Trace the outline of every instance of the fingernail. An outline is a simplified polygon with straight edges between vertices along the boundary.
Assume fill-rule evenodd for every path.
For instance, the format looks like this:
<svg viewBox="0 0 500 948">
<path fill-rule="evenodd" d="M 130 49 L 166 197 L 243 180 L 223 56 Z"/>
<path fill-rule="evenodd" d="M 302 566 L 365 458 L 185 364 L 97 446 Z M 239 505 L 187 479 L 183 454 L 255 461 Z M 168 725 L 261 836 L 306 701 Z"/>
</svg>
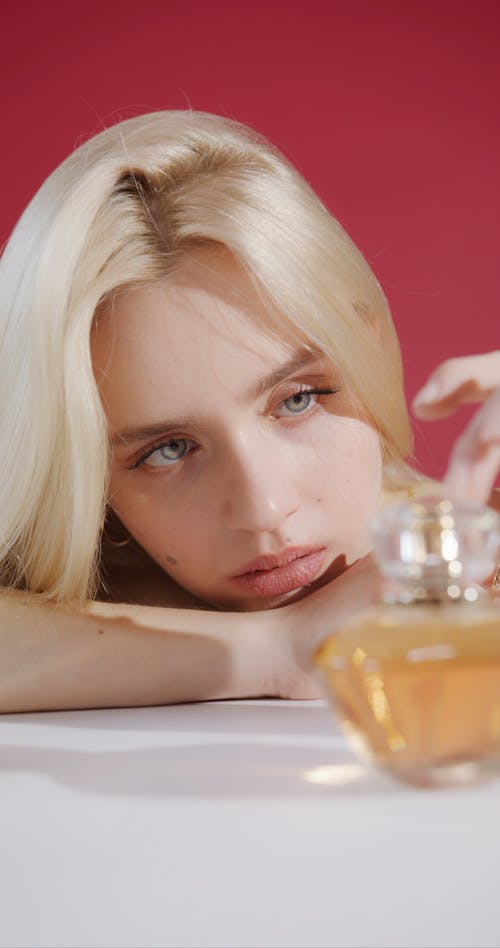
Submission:
<svg viewBox="0 0 500 948">
<path fill-rule="evenodd" d="M 438 384 L 435 382 L 429 382 L 419 391 L 413 400 L 413 404 L 427 403 L 439 400 L 440 396 L 440 390 Z"/>
</svg>

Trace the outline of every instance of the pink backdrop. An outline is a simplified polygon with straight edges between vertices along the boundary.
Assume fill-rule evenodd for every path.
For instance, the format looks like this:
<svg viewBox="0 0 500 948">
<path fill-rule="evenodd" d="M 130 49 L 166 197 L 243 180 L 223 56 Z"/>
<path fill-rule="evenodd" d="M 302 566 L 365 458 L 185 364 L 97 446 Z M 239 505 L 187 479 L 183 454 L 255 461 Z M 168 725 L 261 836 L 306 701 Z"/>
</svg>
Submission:
<svg viewBox="0 0 500 948">
<path fill-rule="evenodd" d="M 410 397 L 434 365 L 447 356 L 499 347 L 500 115 L 500 3 L 493 0 L 256 0 L 252 3 L 229 0 L 104 0 L 76 5 L 60 0 L 41 3 L 3 0 L 1 29 L 3 177 L 0 239 L 5 240 L 26 202 L 52 168 L 80 141 L 116 119 L 152 109 L 190 107 L 222 113 L 253 125 L 273 140 L 303 172 L 362 249 L 387 292 L 400 334 Z M 469 411 L 464 409 L 457 420 L 416 426 L 416 460 L 428 473 L 441 474 L 451 439 L 464 423 Z"/>
</svg>

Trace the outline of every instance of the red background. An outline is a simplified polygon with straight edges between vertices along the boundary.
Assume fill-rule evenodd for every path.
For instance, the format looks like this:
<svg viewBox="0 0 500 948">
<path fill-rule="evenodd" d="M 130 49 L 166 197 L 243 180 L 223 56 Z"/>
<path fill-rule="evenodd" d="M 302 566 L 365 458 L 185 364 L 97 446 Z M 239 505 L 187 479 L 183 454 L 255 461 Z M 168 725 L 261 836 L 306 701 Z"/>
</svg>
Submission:
<svg viewBox="0 0 500 948">
<path fill-rule="evenodd" d="M 19 213 L 46 175 L 83 139 L 120 118 L 153 109 L 190 107 L 222 113 L 253 125 L 274 141 L 295 163 L 362 249 L 387 292 L 400 335 L 410 398 L 433 367 L 447 356 L 499 347 L 498 261 L 500 222 L 500 3 L 495 0 L 253 0 L 169 0 L 105 0 L 78 5 L 57 0 L 42 3 L 2 0 L 0 50 L 3 76 L 1 117 L 3 178 L 0 241 L 5 241 Z M 442 473 L 452 436 L 464 425 L 468 410 L 452 421 L 416 425 L 416 462 L 430 474 Z"/>
</svg>

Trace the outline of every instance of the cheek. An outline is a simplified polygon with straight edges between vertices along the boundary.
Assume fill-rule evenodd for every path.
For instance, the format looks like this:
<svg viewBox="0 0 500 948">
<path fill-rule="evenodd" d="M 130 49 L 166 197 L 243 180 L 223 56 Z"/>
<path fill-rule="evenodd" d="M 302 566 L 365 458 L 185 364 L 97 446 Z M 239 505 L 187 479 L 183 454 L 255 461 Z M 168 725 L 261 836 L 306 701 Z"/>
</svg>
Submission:
<svg viewBox="0 0 500 948">
<path fill-rule="evenodd" d="M 142 487 L 135 481 L 119 473 L 111 478 L 109 495 L 111 506 L 122 522 L 139 543 L 147 548 L 151 543 L 157 543 L 159 538 L 164 536 L 168 524 L 171 530 L 175 530 L 175 524 L 179 511 L 172 511 L 157 489 L 151 489 L 153 485 L 146 485 Z"/>
<path fill-rule="evenodd" d="M 174 503 L 158 479 L 158 483 L 152 481 L 143 486 L 133 483 L 117 474 L 112 478 L 110 486 L 110 505 L 126 528 L 144 550 L 166 570 L 184 564 L 197 562 L 199 552 L 211 545 L 210 524 L 203 514 L 207 506 L 202 504 L 202 509 L 192 502 L 184 504 L 177 496 Z"/>
<path fill-rule="evenodd" d="M 319 459 L 329 470 L 333 475 L 350 476 L 357 474 L 369 476 L 378 475 L 381 470 L 381 453 L 379 437 L 376 431 L 367 423 L 347 417 L 342 417 L 327 420 L 315 433 L 312 445 Z"/>
<path fill-rule="evenodd" d="M 370 515 L 376 511 L 380 498 L 382 475 L 382 462 L 379 437 L 372 427 L 362 422 L 346 418 L 340 418 L 324 432 L 321 442 L 316 445 L 316 456 L 317 462 L 314 466 L 313 484 L 316 489 L 317 496 L 335 508 L 337 517 L 359 519 Z"/>
</svg>

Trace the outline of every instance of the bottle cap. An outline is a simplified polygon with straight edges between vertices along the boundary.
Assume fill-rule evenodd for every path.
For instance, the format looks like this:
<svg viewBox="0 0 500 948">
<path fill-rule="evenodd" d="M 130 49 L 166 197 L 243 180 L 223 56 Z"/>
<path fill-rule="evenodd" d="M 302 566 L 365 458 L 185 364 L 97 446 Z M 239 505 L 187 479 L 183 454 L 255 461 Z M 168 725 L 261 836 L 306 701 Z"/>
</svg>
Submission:
<svg viewBox="0 0 500 948">
<path fill-rule="evenodd" d="M 381 509 L 372 522 L 373 551 L 380 569 L 387 578 L 398 583 L 420 584 L 424 587 L 437 589 L 455 584 L 460 597 L 460 589 L 469 584 L 480 583 L 491 575 L 499 558 L 500 544 L 500 516 L 491 508 L 463 500 L 452 500 L 434 493 L 403 502 L 388 504 Z"/>
</svg>

